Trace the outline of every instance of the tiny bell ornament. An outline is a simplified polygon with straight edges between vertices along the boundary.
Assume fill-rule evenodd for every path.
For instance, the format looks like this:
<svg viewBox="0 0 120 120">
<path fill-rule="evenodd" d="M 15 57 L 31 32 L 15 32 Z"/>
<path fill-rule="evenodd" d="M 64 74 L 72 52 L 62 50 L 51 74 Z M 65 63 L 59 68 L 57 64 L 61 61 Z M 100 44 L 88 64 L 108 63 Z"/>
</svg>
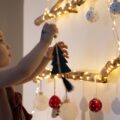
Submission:
<svg viewBox="0 0 120 120">
<path fill-rule="evenodd" d="M 98 18 L 98 14 L 95 10 L 94 7 L 90 7 L 86 14 L 86 19 L 90 22 L 96 22 L 97 21 L 99 17 Z"/>
<path fill-rule="evenodd" d="M 93 112 L 99 112 L 102 108 L 102 102 L 98 99 L 96 98 L 92 98 L 94 99 L 90 100 L 89 105 L 89 109 Z"/>
<path fill-rule="evenodd" d="M 37 89 L 34 103 L 34 108 L 35 108 L 40 111 L 43 111 L 47 109 L 49 105 L 48 104 L 48 100 L 47 96 L 44 95 L 42 91 L 42 81 L 40 81 L 40 91 L 38 87 Z"/>
<path fill-rule="evenodd" d="M 120 15 L 120 2 L 117 1 L 119 0 L 113 0 L 113 1 L 110 5 L 110 13 L 114 14 L 115 15 Z"/>
<path fill-rule="evenodd" d="M 63 104 L 61 106 L 59 110 L 59 115 L 62 119 L 63 120 L 76 120 L 78 114 L 78 110 L 76 105 L 75 104 L 71 102 L 67 99 L 68 100 L 65 100 Z"/>
</svg>

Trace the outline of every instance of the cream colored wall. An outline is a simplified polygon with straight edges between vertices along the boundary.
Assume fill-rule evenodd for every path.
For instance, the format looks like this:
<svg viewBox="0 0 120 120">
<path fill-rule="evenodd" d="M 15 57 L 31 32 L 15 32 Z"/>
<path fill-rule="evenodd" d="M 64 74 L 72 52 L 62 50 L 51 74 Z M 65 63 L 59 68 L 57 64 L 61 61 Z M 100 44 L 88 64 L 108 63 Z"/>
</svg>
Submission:
<svg viewBox="0 0 120 120">
<path fill-rule="evenodd" d="M 57 23 L 59 30 L 59 34 L 58 39 L 64 41 L 68 44 L 69 48 L 69 53 L 70 57 L 69 62 L 69 66 L 74 70 L 81 70 L 100 71 L 107 61 L 112 59 L 113 57 L 117 55 L 117 45 L 114 39 L 111 28 L 111 21 L 107 10 L 107 6 L 105 0 L 99 0 L 96 5 L 96 9 L 98 10 L 99 14 L 99 21 L 95 23 L 89 23 L 85 18 L 85 14 L 87 10 L 87 6 L 82 8 L 80 13 L 76 14 L 72 14 L 62 17 Z M 79 114 L 76 120 L 120 120 L 120 102 L 115 101 L 117 97 L 120 101 L 120 88 L 119 75 L 116 76 L 118 77 L 114 76 L 109 84 L 103 84 L 101 83 L 97 84 L 97 96 L 101 100 L 103 104 L 103 108 L 101 112 L 95 114 L 91 113 L 88 109 L 85 112 L 85 108 L 81 109 L 80 110 L 80 106 L 91 100 L 95 94 L 95 85 L 94 83 L 78 81 L 71 81 L 75 87 L 73 92 L 69 93 L 70 100 L 76 103 L 79 110 Z M 40 33 L 42 26 L 38 27 L 34 26 L 34 19 L 40 15 L 43 11 L 46 5 L 45 0 L 38 0 L 34 1 L 30 0 L 25 0 L 24 3 L 24 55 L 29 52 L 40 39 Z M 32 109 L 33 99 L 35 92 L 36 85 L 31 82 L 24 85 L 24 105 L 31 113 Z M 34 115 L 33 120 L 39 120 L 37 119 L 46 120 L 52 120 L 51 115 L 51 110 L 49 107 L 46 111 L 42 112 L 37 111 Z M 45 94 L 49 97 L 53 94 L 53 82 L 49 83 L 46 81 L 44 81 L 43 86 Z M 64 87 L 61 80 L 57 80 L 57 94 L 62 100 L 65 96 Z M 115 113 L 112 107 L 115 107 L 119 113 Z M 58 117 L 53 120 L 60 120 L 62 120 Z M 120 25 L 118 22 L 118 29 Z M 120 33 L 120 30 L 117 31 Z M 84 97 L 84 101 L 82 101 L 83 99 Z"/>
</svg>

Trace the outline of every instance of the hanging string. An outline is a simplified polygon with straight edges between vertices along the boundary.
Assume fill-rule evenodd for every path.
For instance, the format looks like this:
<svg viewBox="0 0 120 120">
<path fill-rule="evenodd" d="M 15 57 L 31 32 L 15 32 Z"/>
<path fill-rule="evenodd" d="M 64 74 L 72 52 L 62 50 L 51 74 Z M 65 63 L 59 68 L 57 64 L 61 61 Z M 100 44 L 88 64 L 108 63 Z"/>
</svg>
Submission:
<svg viewBox="0 0 120 120">
<path fill-rule="evenodd" d="M 118 99 L 119 95 L 119 80 L 117 80 L 116 87 L 116 96 Z"/>
<path fill-rule="evenodd" d="M 56 81 L 54 77 L 54 96 L 56 93 Z"/>
<path fill-rule="evenodd" d="M 65 96 L 65 100 L 68 100 L 68 93 L 66 88 L 65 90 L 65 94 L 66 92 Z"/>
<path fill-rule="evenodd" d="M 82 95 L 84 98 L 85 94 L 85 86 L 84 81 L 80 81 L 82 82 L 82 88 L 81 86 L 82 90 Z"/>
<path fill-rule="evenodd" d="M 42 93 L 42 80 L 40 80 L 40 93 Z"/>
<path fill-rule="evenodd" d="M 95 77 L 95 98 L 97 98 L 97 79 Z"/>
</svg>

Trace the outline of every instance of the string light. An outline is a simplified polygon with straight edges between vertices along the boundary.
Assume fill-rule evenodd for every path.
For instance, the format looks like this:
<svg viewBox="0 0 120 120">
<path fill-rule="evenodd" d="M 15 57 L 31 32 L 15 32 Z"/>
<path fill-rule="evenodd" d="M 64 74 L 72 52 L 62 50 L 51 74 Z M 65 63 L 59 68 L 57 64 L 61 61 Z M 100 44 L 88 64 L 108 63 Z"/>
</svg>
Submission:
<svg viewBox="0 0 120 120">
<path fill-rule="evenodd" d="M 87 71 L 80 71 L 72 72 L 64 74 L 56 75 L 54 76 L 50 74 L 51 72 L 51 71 L 47 69 L 48 70 L 45 70 L 43 74 L 37 76 L 33 81 L 36 82 L 37 80 L 37 82 L 45 77 L 46 78 L 53 78 L 57 79 L 61 77 L 62 77 L 62 75 L 66 76 L 64 77 L 68 79 L 78 80 L 93 81 L 93 83 L 96 79 L 96 82 L 100 82 L 104 83 L 107 82 L 107 79 L 110 73 L 118 67 L 120 66 L 120 54 L 118 57 L 113 59 L 110 61 L 108 61 L 100 72 L 101 73 L 91 73 Z M 55 9 L 50 10 L 46 9 L 45 12 L 42 17 L 43 18 L 42 21 L 43 22 L 48 19 L 53 18 L 53 16 L 56 17 L 62 15 L 62 14 L 70 12 L 71 9 L 72 11 L 72 9 L 77 7 L 79 2 L 80 2 L 79 0 L 73 0 L 75 1 L 71 0 L 73 1 L 67 3 L 63 6 L 61 7 L 57 7 L 61 5 L 60 4 L 58 1 L 58 5 L 57 3 L 53 8 Z M 117 42 L 118 48 L 118 52 L 120 52 L 120 41 L 116 26 L 116 23 L 115 18 L 110 12 L 110 16 L 112 21 L 112 29 L 114 37 Z M 109 11 L 109 8 L 111 3 L 112 2 L 107 0 L 108 8 Z M 82 4 L 86 1 L 88 0 L 81 0 L 81 3 Z M 39 24 L 41 19 L 41 18 L 39 18 L 38 21 Z"/>
<path fill-rule="evenodd" d="M 110 15 L 110 17 L 112 21 L 112 30 L 114 37 L 115 41 L 116 40 L 118 47 L 118 55 L 120 52 L 120 40 L 117 29 L 116 24 L 116 19 L 115 21 L 116 16 L 111 13 L 110 10 L 111 1 L 109 0 L 107 0 L 108 11 Z"/>
<path fill-rule="evenodd" d="M 31 113 L 33 115 L 35 112 L 33 109 Z"/>
<path fill-rule="evenodd" d="M 120 56 L 116 57 L 118 58 L 111 59 L 113 60 L 107 62 L 103 68 L 100 73 L 91 73 L 87 71 L 76 71 L 68 73 L 62 74 L 58 74 L 53 76 L 52 74 L 51 76 L 51 71 L 48 69 L 47 69 L 41 74 L 35 77 L 33 81 L 36 83 L 36 78 L 38 81 L 38 79 L 40 80 L 46 78 L 51 78 L 51 79 L 53 78 L 58 79 L 64 76 L 64 77 L 68 79 L 79 80 L 89 81 L 94 82 L 95 78 L 96 80 L 96 82 L 106 83 L 107 82 L 107 78 L 112 71 L 119 67 L 120 67 Z M 44 73 L 44 78 L 43 76 Z"/>
<path fill-rule="evenodd" d="M 39 16 L 36 20 L 35 18 L 35 24 L 38 25 L 39 25 L 49 19 L 54 18 L 55 18 L 64 14 L 69 13 L 78 13 L 77 8 L 79 6 L 80 6 L 86 2 L 88 0 L 73 0 L 67 3 L 63 6 L 60 4 L 65 0 L 58 0 L 58 1 L 50 10 L 47 8 L 45 9 L 43 15 Z"/>
</svg>

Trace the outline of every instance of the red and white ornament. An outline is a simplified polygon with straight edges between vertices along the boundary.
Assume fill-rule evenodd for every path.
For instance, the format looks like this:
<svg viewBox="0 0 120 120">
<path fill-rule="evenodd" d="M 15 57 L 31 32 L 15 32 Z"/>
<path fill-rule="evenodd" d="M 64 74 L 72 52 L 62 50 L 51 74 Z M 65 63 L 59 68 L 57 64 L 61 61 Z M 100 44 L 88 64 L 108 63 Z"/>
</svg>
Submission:
<svg viewBox="0 0 120 120">
<path fill-rule="evenodd" d="M 58 107 L 59 105 L 60 107 L 61 101 L 59 97 L 55 95 L 54 95 L 50 98 L 49 102 L 49 106 L 54 109 Z"/>
<path fill-rule="evenodd" d="M 102 108 L 102 102 L 98 99 L 96 98 L 92 98 L 94 99 L 90 100 L 89 105 L 89 109 L 93 112 L 99 112 Z"/>
</svg>

